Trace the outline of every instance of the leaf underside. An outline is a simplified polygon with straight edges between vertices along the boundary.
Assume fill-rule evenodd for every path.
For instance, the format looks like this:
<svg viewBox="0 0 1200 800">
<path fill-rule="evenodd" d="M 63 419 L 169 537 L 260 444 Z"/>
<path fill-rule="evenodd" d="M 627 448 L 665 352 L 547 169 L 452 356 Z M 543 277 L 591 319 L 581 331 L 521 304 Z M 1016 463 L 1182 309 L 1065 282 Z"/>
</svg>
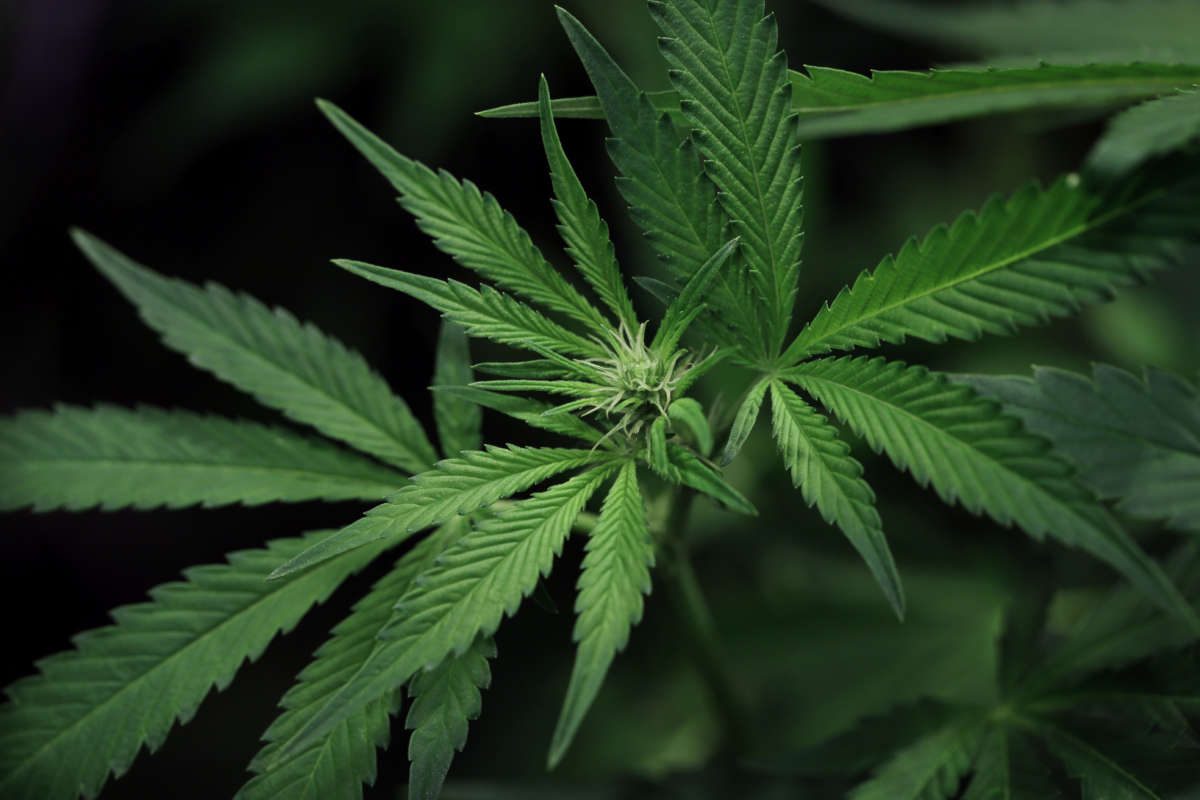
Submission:
<svg viewBox="0 0 1200 800">
<path fill-rule="evenodd" d="M 1128 172 L 1150 158 L 1164 155 L 1200 138 L 1200 90 L 1194 87 L 1190 90 L 1146 102 L 1114 117 L 1088 157 L 1085 165 L 1087 169 L 1106 176 L 1118 176 Z"/>
</svg>

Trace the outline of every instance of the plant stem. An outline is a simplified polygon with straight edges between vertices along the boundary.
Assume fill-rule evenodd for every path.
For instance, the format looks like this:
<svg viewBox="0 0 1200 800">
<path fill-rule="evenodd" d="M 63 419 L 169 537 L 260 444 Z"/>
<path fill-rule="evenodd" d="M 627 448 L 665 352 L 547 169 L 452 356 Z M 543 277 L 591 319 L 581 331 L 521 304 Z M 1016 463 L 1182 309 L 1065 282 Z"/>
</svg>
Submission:
<svg viewBox="0 0 1200 800">
<path fill-rule="evenodd" d="M 695 665 L 709 690 L 717 713 L 724 723 L 726 750 L 737 756 L 747 753 L 749 727 L 746 706 L 731 677 L 725 661 L 710 610 L 704 597 L 691 562 L 683 532 L 695 494 L 692 490 L 684 488 L 676 493 L 668 517 L 664 542 L 669 559 L 665 573 L 673 602 L 683 624 L 683 633 Z"/>
</svg>

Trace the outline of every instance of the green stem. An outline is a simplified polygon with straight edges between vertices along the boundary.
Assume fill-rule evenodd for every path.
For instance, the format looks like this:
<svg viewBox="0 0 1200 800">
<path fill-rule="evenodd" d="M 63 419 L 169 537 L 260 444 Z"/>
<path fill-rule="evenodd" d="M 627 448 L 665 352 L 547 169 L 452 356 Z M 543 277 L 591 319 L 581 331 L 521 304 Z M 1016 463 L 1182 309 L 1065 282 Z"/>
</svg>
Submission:
<svg viewBox="0 0 1200 800">
<path fill-rule="evenodd" d="M 664 547 L 669 558 L 665 572 L 673 603 L 683 623 L 683 632 L 694 662 L 712 697 L 716 711 L 724 724 L 726 749 L 736 756 L 748 752 L 749 728 L 746 706 L 733 681 L 724 658 L 711 613 L 692 565 L 683 533 L 695 494 L 692 490 L 684 488 L 676 493 L 667 521 Z"/>
</svg>

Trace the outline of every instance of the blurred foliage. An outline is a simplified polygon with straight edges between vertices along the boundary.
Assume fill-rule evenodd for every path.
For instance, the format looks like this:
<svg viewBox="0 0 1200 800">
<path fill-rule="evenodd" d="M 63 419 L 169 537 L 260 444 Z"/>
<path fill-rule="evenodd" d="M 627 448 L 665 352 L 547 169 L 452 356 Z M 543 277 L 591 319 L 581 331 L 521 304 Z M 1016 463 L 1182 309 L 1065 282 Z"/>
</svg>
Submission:
<svg viewBox="0 0 1200 800">
<path fill-rule="evenodd" d="M 364 353 L 431 424 L 424 391 L 436 335 L 433 312 L 332 269 L 326 260 L 346 253 L 417 272 L 444 273 L 447 263 L 389 200 L 390 193 L 320 119 L 310 100 L 328 95 L 408 153 L 493 190 L 538 240 L 554 235 L 546 173 L 533 121 L 481 121 L 474 110 L 533 97 L 538 72 L 546 72 L 557 95 L 588 93 L 547 0 L 250 0 L 183 0 L 119 3 L 102 0 L 11 0 L 0 8 L 0 253 L 10 276 L 0 297 L 0 412 L 59 401 L 181 406 L 261 419 L 255 406 L 167 352 L 68 244 L 66 226 L 83 224 L 139 259 L 190 280 L 216 280 L 290 309 Z M 985 703 L 997 669 L 995 643 L 1010 600 L 1046 585 L 1086 586 L 1111 579 L 1090 561 L 946 508 L 867 451 L 857 452 L 870 474 L 910 596 L 909 620 L 898 626 L 852 553 L 777 473 L 764 430 L 758 430 L 727 476 L 767 512 L 751 525 L 705 506 L 697 509 L 699 568 L 735 667 L 767 724 L 761 735 L 781 752 L 814 745 L 899 702 Z M 658 783 L 665 775 L 698 769 L 716 744 L 715 719 L 703 685 L 680 656 L 669 612 L 651 597 L 645 623 L 617 664 L 571 756 L 551 783 L 530 740 L 547 741 L 570 664 L 570 614 L 528 613 L 501 629 L 494 682 L 445 797 L 831 797 L 846 787 L 716 770 Z M 822 142 L 806 148 L 806 237 L 799 316 L 808 316 L 848 280 L 905 240 L 999 193 L 1079 167 L 1101 125 L 1066 114 L 1009 116 L 897 134 Z M 69 633 L 104 623 L 107 608 L 142 599 L 146 588 L 244 546 L 249 527 L 284 536 L 344 519 L 347 508 L 301 506 L 250 510 L 19 515 L 8 520 L 1 578 L 4 606 L 17 609 L 51 583 L 68 587 L 67 602 L 33 618 L 15 614 L 2 682 L 22 676 L 36 658 L 64 646 Z M 1133 369 L 1152 363 L 1194 377 L 1200 369 L 1200 271 L 1179 270 L 1070 320 L 970 346 L 906 344 L 887 353 L 952 371 L 1026 373 L 1031 362 L 1082 370 L 1093 359 Z M 362 575 L 174 735 L 157 758 L 138 760 L 129 776 L 108 787 L 107 798 L 228 796 L 292 678 L 352 598 L 377 574 Z M 905 5 L 860 0 L 786 8 L 780 37 L 792 61 L 856 70 L 917 68 L 1037 49 L 1129 49 L 1120 25 L 1057 29 L 1069 37 L 1027 39 L 1044 28 L 981 26 L 971 4 L 920 5 L 944 29 L 928 47 L 905 40 L 905 25 L 866 26 L 833 13 Z M 666 86 L 642 0 L 568 2 L 647 89 Z M 652 269 L 647 249 L 619 213 L 599 123 L 572 120 L 561 125 L 565 146 L 614 230 L 619 256 L 636 275 Z M 377 797 L 392 797 L 408 772 L 399 746 L 382 760 Z M 1194 48 L 1194 27 L 1145 13 L 1173 49 Z M 571 608 L 570 563 L 546 587 L 560 609 Z M 525 441 L 528 433 L 488 416 L 488 441 Z M 1154 0 L 1173 14 L 1194 14 L 1194 4 Z M 614 772 L 641 776 L 614 786 L 603 780 Z M 724 399 L 732 404 L 745 387 L 731 382 Z M 1116 1 L 1086 3 L 1112 12 Z M 403 338 L 426 346 L 397 348 Z"/>
</svg>

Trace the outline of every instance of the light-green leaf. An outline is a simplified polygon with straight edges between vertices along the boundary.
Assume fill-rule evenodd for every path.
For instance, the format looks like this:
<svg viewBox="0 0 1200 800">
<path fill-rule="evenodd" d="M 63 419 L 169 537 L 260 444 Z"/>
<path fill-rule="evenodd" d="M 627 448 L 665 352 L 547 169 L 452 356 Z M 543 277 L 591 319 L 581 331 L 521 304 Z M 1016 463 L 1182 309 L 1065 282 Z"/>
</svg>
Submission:
<svg viewBox="0 0 1200 800">
<path fill-rule="evenodd" d="M 195 567 L 185 571 L 186 581 L 165 584 L 151 590 L 152 601 L 113 610 L 114 625 L 80 634 L 72 640 L 76 648 L 39 661 L 39 674 L 18 681 L 7 689 L 10 700 L 0 711 L 0 795 L 9 800 L 73 800 L 80 795 L 95 796 L 109 775 L 125 773 L 144 744 L 151 753 L 160 747 L 175 721 L 187 722 L 212 688 L 224 689 L 245 660 L 255 660 L 279 631 L 289 631 L 315 603 L 323 602 L 347 577 L 377 557 L 382 547 L 365 548 L 283 582 L 266 582 L 270 570 L 324 534 L 310 534 L 306 537 L 273 541 L 267 548 L 232 553 L 227 564 Z"/>
<path fill-rule="evenodd" d="M 725 466 L 732 462 L 739 452 L 752 431 L 757 420 L 763 399 L 771 381 L 768 377 L 763 377 L 751 386 L 736 413 L 719 464 Z"/>
<path fill-rule="evenodd" d="M 483 407 L 492 409 L 522 421 L 531 426 L 594 443 L 600 442 L 604 434 L 574 415 L 547 413 L 552 406 L 529 398 L 488 391 L 475 387 L 465 386 L 461 387 L 437 387 L 437 393 L 452 393 Z M 616 445 L 609 439 L 599 445 L 611 449 Z"/>
<path fill-rule="evenodd" d="M 408 755 L 411 762 L 408 795 L 409 800 L 437 800 L 456 751 L 461 751 L 466 742 L 469 721 L 478 718 L 482 708 L 481 689 L 489 688 L 491 677 L 488 660 L 497 654 L 491 637 L 480 636 L 464 653 L 450 655 L 434 669 L 418 674 L 411 686 L 412 703 L 406 721 L 406 727 L 412 731 L 409 742 Z"/>
<path fill-rule="evenodd" d="M 702 493 L 733 511 L 751 516 L 757 516 L 757 510 L 749 500 L 731 485 L 714 469 L 707 463 L 689 450 L 674 443 L 667 443 L 668 467 L 668 479 L 675 483 L 685 485 Z"/>
<path fill-rule="evenodd" d="M 794 304 L 802 240 L 802 174 L 785 52 L 777 50 L 778 33 L 774 18 L 764 16 L 763 0 L 654 0 L 649 9 L 665 36 L 659 39 L 661 52 L 672 66 L 671 79 L 680 96 L 683 115 L 699 129 L 692 132 L 706 171 L 718 189 L 718 200 L 744 243 L 743 250 L 751 280 L 761 301 L 758 317 L 772 357 L 782 348 Z"/>
<path fill-rule="evenodd" d="M 302 324 L 284 309 L 271 310 L 249 296 L 234 294 L 214 283 L 202 289 L 179 280 L 165 278 L 138 264 L 85 232 L 72 230 L 73 239 L 88 258 L 138 308 L 144 320 L 163 335 L 165 344 L 187 355 L 191 363 L 252 394 L 259 401 L 348 444 L 414 473 L 427 468 L 437 459 L 435 451 L 407 406 L 359 356 L 309 324 Z"/>
<path fill-rule="evenodd" d="M 471 182 L 458 180 L 443 170 L 436 173 L 424 165 L 400 154 L 333 104 L 318 99 L 318 106 L 340 132 L 384 175 L 401 194 L 400 203 L 416 217 L 421 228 L 434 239 L 437 246 L 464 266 L 496 283 L 588 326 L 605 326 L 606 319 L 546 261 L 526 233 L 490 193 L 483 193 Z"/>
<path fill-rule="evenodd" d="M 970 376 L 956 377 L 985 395 L 1000 401 L 1033 431 L 1050 439 L 1058 450 L 1080 469 L 1080 479 L 1103 498 L 1119 500 L 1118 507 L 1127 514 L 1146 519 L 1166 519 L 1170 525 L 1182 530 L 1200 531 L 1200 391 L 1184 380 L 1162 370 L 1147 368 L 1143 380 L 1114 366 L 1096 364 L 1093 379 L 1058 369 L 1036 368 L 1034 377 Z"/>
<path fill-rule="evenodd" d="M 1049 453 L 1047 441 L 1024 432 L 1018 419 L 1002 413 L 996 403 L 977 396 L 970 388 L 923 369 L 877 358 L 831 358 L 808 362 L 782 374 L 817 398 L 877 451 L 885 452 L 897 467 L 910 472 L 921 485 L 932 485 L 944 502 L 957 502 L 973 513 L 985 513 L 1004 526 L 1015 523 L 1037 539 L 1048 533 L 1065 544 L 1085 549 L 1121 572 L 1150 599 L 1200 632 L 1200 621 L 1192 608 L 1154 560 L 1148 557 L 1093 497 L 1073 480 L 1071 467 Z"/>
<path fill-rule="evenodd" d="M 397 617 L 381 635 L 387 639 L 355 674 L 283 747 L 279 757 L 288 757 L 306 748 L 361 708 L 406 682 L 419 670 L 436 667 L 448 654 L 465 651 L 479 633 L 493 634 L 505 614 L 513 614 L 524 596 L 533 590 L 539 578 L 547 573 L 584 504 L 612 469 L 603 466 L 574 477 L 536 495 L 482 523 L 442 554 L 437 564 L 399 600 Z"/>
<path fill-rule="evenodd" d="M 564 328 L 529 306 L 484 284 L 477 290 L 455 280 L 446 281 L 355 261 L 337 260 L 336 265 L 363 278 L 414 297 L 439 311 L 447 318 L 465 327 L 470 335 L 481 337 L 544 354 L 548 351 L 591 357 L 604 357 L 604 351 L 599 345 Z"/>
<path fill-rule="evenodd" d="M 875 494 L 862 476 L 862 465 L 849 454 L 850 447 L 825 418 L 780 381 L 771 383 L 772 413 L 774 436 L 785 464 L 791 472 L 794 486 L 798 487 L 809 506 L 816 505 L 825 521 L 838 526 L 869 567 L 897 616 L 903 620 L 905 603 L 901 580 L 882 529 L 882 523 L 874 504 Z"/>
<path fill-rule="evenodd" d="M 855 788 L 848 796 L 849 800 L 949 800 L 957 795 L 960 782 L 970 769 L 980 745 L 981 729 L 977 723 L 955 723 L 939 729 L 901 750 L 877 770 L 869 780 Z"/>
<path fill-rule="evenodd" d="M 900 343 L 910 336 L 940 343 L 950 337 L 972 340 L 985 333 L 1002 334 L 1076 312 L 1081 304 L 1109 298 L 1114 288 L 1138 283 L 1147 272 L 1174 264 L 1182 257 L 1183 245 L 1199 238 L 1192 220 L 1200 210 L 1200 184 L 1195 181 L 1169 190 L 1163 183 L 1137 178 L 1099 193 L 1082 186 L 1076 176 L 1064 176 L 1046 191 L 1030 184 L 1007 200 L 995 195 L 980 212 L 961 215 L 952 226 L 935 228 L 923 241 L 909 240 L 896 256 L 887 256 L 873 272 L 865 272 L 811 320 L 789 347 L 782 360 L 786 363 L 833 349 L 875 346 L 882 342 Z"/>
<path fill-rule="evenodd" d="M 446 457 L 453 458 L 463 451 L 480 449 L 482 442 L 482 410 L 478 405 L 451 393 L 434 391 L 433 396 L 434 415 L 442 451 Z M 434 388 L 441 386 L 465 386 L 473 381 L 468 339 L 464 330 L 455 323 L 443 321 L 439 335 L 433 380 Z"/>
<path fill-rule="evenodd" d="M 539 82 L 540 127 L 555 196 L 554 207 L 560 222 L 559 229 L 570 255 L 580 272 L 619 321 L 632 331 L 637 329 L 638 321 L 619 269 L 607 226 L 594 203 L 587 195 L 563 149 L 549 107 L 549 89 L 543 74 Z"/>
<path fill-rule="evenodd" d="M 435 469 L 414 477 L 412 483 L 393 494 L 388 501 L 369 510 L 365 516 L 295 556 L 272 573 L 273 579 L 310 567 L 345 551 L 382 539 L 401 541 L 415 531 L 471 512 L 519 492 L 562 472 L 612 459 L 613 455 L 605 451 L 558 448 L 526 448 L 511 445 L 505 448 L 488 445 L 484 450 L 464 453 L 458 458 L 440 461 Z"/>
<path fill-rule="evenodd" d="M 689 278 L 680 292 L 671 302 L 665 312 L 650 347 L 659 353 L 662 359 L 668 358 L 689 326 L 704 309 L 704 297 L 731 255 L 737 250 L 740 240 L 736 237 L 723 245 L 706 260 Z"/>
<path fill-rule="evenodd" d="M 279 501 L 385 499 L 408 480 L 404 475 L 324 441 L 279 428 L 180 411 L 143 407 L 133 411 L 105 405 L 90 409 L 59 405 L 52 413 L 28 410 L 0 420 L 0 509 L 14 509 L 29 505 L 39 511 L 63 507 L 67 510 L 170 507 L 177 508 L 199 503 L 207 507 L 239 502 L 250 505 Z"/>
<path fill-rule="evenodd" d="M 1178 149 L 1200 137 L 1200 89 L 1194 88 L 1144 103 L 1118 115 L 1111 120 L 1104 134 L 1097 142 L 1087 159 L 1085 169 L 1107 176 L 1119 176 L 1131 170 L 1150 158 L 1161 156 Z"/>
<path fill-rule="evenodd" d="M 390 716 L 399 709 L 400 695 L 399 689 L 376 700 L 346 718 L 310 747 L 284 759 L 275 759 L 279 746 L 312 718 L 341 686 L 350 679 L 378 646 L 377 634 L 392 616 L 394 604 L 417 576 L 430 567 L 436 557 L 467 530 L 465 519 L 458 519 L 435 531 L 414 546 L 354 606 L 350 614 L 332 630 L 332 635 L 319 649 L 280 702 L 284 710 L 263 735 L 267 743 L 250 764 L 250 770 L 257 773 L 239 792 L 235 800 L 362 800 L 361 784 L 372 784 L 375 778 L 375 750 L 389 744 Z"/>
<path fill-rule="evenodd" d="M 576 658 L 567 692 L 549 750 L 548 764 L 551 769 L 561 760 L 601 687 L 610 664 L 627 643 L 630 629 L 641 620 L 644 596 L 651 588 L 650 569 L 654 563 L 654 546 L 650 537 L 634 462 L 627 462 L 618 474 L 603 504 L 596 527 L 590 533 L 578 586 L 574 638 L 578 643 Z"/>
</svg>

